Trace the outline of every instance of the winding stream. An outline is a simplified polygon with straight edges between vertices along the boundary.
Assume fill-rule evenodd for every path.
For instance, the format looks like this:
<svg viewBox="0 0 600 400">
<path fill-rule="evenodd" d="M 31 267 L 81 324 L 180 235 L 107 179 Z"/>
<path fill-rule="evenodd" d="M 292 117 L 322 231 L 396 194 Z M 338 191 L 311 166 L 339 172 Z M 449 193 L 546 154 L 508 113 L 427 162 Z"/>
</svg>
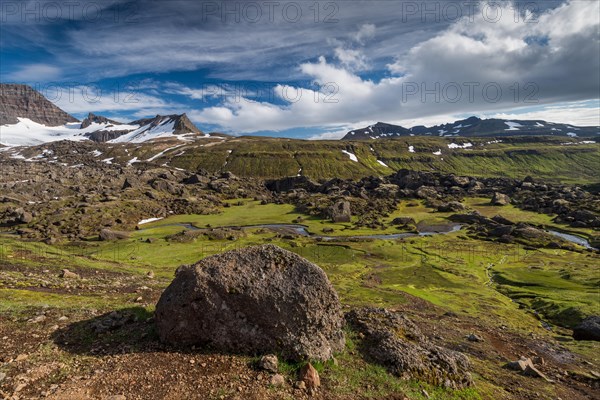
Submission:
<svg viewBox="0 0 600 400">
<path fill-rule="evenodd" d="M 374 239 L 389 240 L 420 236 L 429 236 L 441 234 L 446 234 L 459 231 L 463 226 L 459 224 L 455 224 L 443 226 L 436 229 L 429 228 L 417 233 L 412 232 L 408 232 L 385 234 L 357 235 L 333 236 L 309 233 L 307 226 L 298 224 L 273 223 L 275 224 L 263 224 L 240 226 L 232 226 L 214 227 L 221 228 L 247 229 L 260 228 L 269 229 L 279 233 L 287 233 L 329 241 L 349 239 Z M 552 230 L 545 230 L 549 233 L 570 242 L 584 247 L 588 249 L 597 250 L 585 238 Z M 179 226 L 189 230 L 199 231 L 209 229 L 207 228 L 199 228 L 189 223 L 174 223 L 158 225 L 150 228 L 142 228 L 140 231 L 169 226 Z"/>
<path fill-rule="evenodd" d="M 269 229 L 279 233 L 288 233 L 308 237 L 320 239 L 327 241 L 350 239 L 380 239 L 385 240 L 396 239 L 419 236 L 430 236 L 440 234 L 445 234 L 458 231 L 463 227 L 459 224 L 454 224 L 443 227 L 446 229 L 426 230 L 418 233 L 408 232 L 385 234 L 358 235 L 333 236 L 313 234 L 309 232 L 307 226 L 299 224 L 285 224 L 263 224 L 240 226 L 232 226 L 214 227 L 218 228 L 250 229 L 259 228 Z M 189 230 L 202 231 L 210 228 L 199 228 L 189 223 L 175 223 L 159 225 L 153 227 L 140 229 L 140 231 L 169 226 L 180 226 Z"/>
<path fill-rule="evenodd" d="M 597 250 L 599 250 L 593 247 L 592 247 L 588 240 L 587 240 L 582 237 L 574 235 L 551 230 L 547 230 L 547 232 L 553 235 L 568 241 L 584 247 L 588 249 Z"/>
</svg>

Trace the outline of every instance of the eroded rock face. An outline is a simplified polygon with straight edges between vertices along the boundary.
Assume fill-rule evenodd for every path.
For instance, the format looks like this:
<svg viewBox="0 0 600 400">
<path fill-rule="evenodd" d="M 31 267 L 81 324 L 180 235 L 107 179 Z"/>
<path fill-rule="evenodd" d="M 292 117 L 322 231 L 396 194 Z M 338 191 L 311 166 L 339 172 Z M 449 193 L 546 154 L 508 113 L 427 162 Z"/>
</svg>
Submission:
<svg viewBox="0 0 600 400">
<path fill-rule="evenodd" d="M 18 117 L 23 118 L 27 118 L 38 123 L 49 126 L 59 126 L 69 122 L 77 122 L 77 119 L 63 111 L 31 87 L 27 85 L 17 84 L 0 84 L 0 125 L 18 123 Z"/>
<path fill-rule="evenodd" d="M 393 373 L 404 379 L 417 379 L 426 381 L 434 385 L 441 385 L 452 388 L 460 388 L 469 386 L 473 384 L 472 378 L 469 372 L 470 366 L 469 360 L 464 354 L 438 346 L 428 341 L 416 325 L 400 313 L 378 308 L 363 308 L 346 313 L 346 319 L 351 326 L 365 336 L 362 348 L 363 353 L 370 359 L 385 366 Z"/>
<path fill-rule="evenodd" d="M 330 359 L 334 353 L 342 350 L 345 342 L 342 330 L 343 318 L 338 297 L 324 272 L 316 265 L 293 253 L 272 245 L 262 245 L 236 250 L 209 257 L 194 265 L 180 267 L 173 282 L 163 293 L 156 307 L 157 330 L 162 341 L 177 345 L 205 345 L 220 351 L 247 353 L 279 353 L 284 357 L 294 360 L 310 359 L 321 360 Z"/>
</svg>

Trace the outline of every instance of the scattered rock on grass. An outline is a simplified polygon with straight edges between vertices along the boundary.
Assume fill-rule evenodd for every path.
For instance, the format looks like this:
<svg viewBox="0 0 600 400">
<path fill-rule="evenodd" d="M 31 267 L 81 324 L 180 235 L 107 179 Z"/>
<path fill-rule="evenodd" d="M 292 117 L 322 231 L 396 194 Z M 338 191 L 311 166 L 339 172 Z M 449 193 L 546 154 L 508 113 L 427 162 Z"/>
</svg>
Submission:
<svg viewBox="0 0 600 400">
<path fill-rule="evenodd" d="M 404 379 L 414 379 L 423 380 L 434 385 L 441 385 L 452 388 L 463 388 L 473 384 L 470 372 L 470 362 L 464 354 L 438 346 L 429 342 L 414 323 L 398 312 L 393 312 L 385 309 L 368 307 L 360 309 L 353 310 L 346 314 L 346 319 L 351 327 L 365 336 L 360 349 L 366 357 L 386 367 L 393 373 Z"/>
<path fill-rule="evenodd" d="M 60 274 L 60 277 L 66 279 L 78 279 L 81 277 L 76 273 L 72 272 L 67 269 L 63 269 Z"/>
<path fill-rule="evenodd" d="M 320 378 L 317 370 L 309 363 L 308 363 L 302 367 L 300 371 L 299 377 L 302 382 L 304 382 L 307 391 L 310 393 L 314 392 L 320 385 Z"/>
<path fill-rule="evenodd" d="M 476 334 L 470 333 L 472 334 L 467 335 L 467 340 L 473 342 L 483 342 L 484 340 L 482 337 Z"/>
<path fill-rule="evenodd" d="M 553 382 L 544 375 L 544 374 L 535 367 L 532 360 L 529 358 L 521 357 L 520 359 L 509 363 L 505 366 L 508 368 L 520 372 L 526 376 L 537 377 L 542 378 L 549 382 Z"/>
</svg>

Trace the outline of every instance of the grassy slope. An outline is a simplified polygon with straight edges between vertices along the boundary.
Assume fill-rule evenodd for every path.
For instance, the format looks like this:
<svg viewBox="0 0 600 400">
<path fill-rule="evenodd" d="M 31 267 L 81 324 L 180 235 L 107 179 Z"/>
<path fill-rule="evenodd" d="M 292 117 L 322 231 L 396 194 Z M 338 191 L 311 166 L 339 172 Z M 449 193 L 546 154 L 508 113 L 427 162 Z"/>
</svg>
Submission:
<svg viewBox="0 0 600 400">
<path fill-rule="evenodd" d="M 561 144 L 567 142 L 579 142 L 575 139 L 559 138 L 504 139 L 502 143 L 491 143 L 489 138 L 460 138 L 414 137 L 365 142 L 331 141 L 309 141 L 285 139 L 250 138 L 244 137 L 206 145 L 186 145 L 170 152 L 155 161 L 176 167 L 190 169 L 202 168 L 212 171 L 228 170 L 240 176 L 252 176 L 267 178 L 294 176 L 302 169 L 301 174 L 314 179 L 345 178 L 357 178 L 372 175 L 387 175 L 398 169 L 431 170 L 474 176 L 503 176 L 521 178 L 530 175 L 542 179 L 567 183 L 591 183 L 598 182 L 593 166 L 600 165 L 599 144 L 580 144 L 568 146 Z M 470 149 L 448 149 L 448 143 L 473 143 Z M 357 156 L 358 162 L 352 161 L 342 150 L 349 151 Z M 414 146 L 415 154 L 408 151 L 408 145 Z M 432 153 L 440 149 L 443 155 L 437 156 Z M 151 156 L 145 150 L 143 159 Z M 376 161 L 381 160 L 387 167 Z M 182 151 L 186 152 L 176 157 Z"/>
<path fill-rule="evenodd" d="M 0 238 L 0 257 L 24 268 L 59 270 L 65 267 L 82 271 L 101 271 L 142 277 L 149 270 L 154 271 L 159 286 L 164 287 L 171 279 L 176 267 L 222 251 L 259 243 L 274 243 L 297 253 L 320 265 L 327 273 L 345 304 L 393 307 L 406 302 L 406 292 L 451 311 L 476 318 L 491 326 L 505 325 L 518 332 L 547 335 L 533 315 L 520 309 L 519 303 L 538 308 L 554 317 L 564 310 L 577 309 L 582 315 L 594 312 L 598 306 L 598 280 L 593 268 L 598 262 L 598 256 L 561 250 L 524 251 L 516 246 L 471 240 L 461 232 L 430 237 L 414 237 L 403 241 L 375 240 L 326 243 L 307 238 L 286 241 L 271 231 L 246 230 L 246 235 L 235 241 L 213 240 L 201 237 L 190 243 L 179 243 L 163 240 L 166 236 L 183 230 L 181 226 L 160 226 L 169 223 L 192 222 L 198 226 L 248 225 L 266 223 L 289 223 L 299 215 L 288 205 L 260 205 L 256 202 L 248 202 L 244 205 L 227 208 L 219 215 L 179 215 L 146 226 L 151 229 L 133 232 L 130 239 L 117 242 L 89 242 L 74 246 L 55 247 L 39 243 L 27 243 L 4 237 Z M 0 292 L 0 313 L 17 313 L 21 310 L 46 306 L 67 310 L 88 309 L 108 310 L 132 307 L 131 295 L 117 293 L 97 297 L 93 292 L 76 295 L 32 291 L 27 288 L 26 275 L 19 272 L 10 272 L 24 279 L 23 288 L 3 288 Z M 351 354 L 352 340 L 347 352 L 340 356 L 340 367 L 328 369 L 328 375 L 339 393 L 354 390 L 364 382 L 372 382 L 374 396 L 401 390 L 420 399 L 420 385 L 413 382 L 402 382 L 393 378 L 380 367 L 364 363 Z M 545 221 L 543 216 L 508 207 L 489 207 L 480 199 L 471 199 L 469 205 L 488 215 L 500 213 L 508 217 Z M 447 214 L 433 212 L 420 204 L 416 207 L 407 207 L 403 201 L 389 219 L 402 215 L 410 215 L 418 221 L 441 221 Z M 429 393 L 435 393 L 434 398 L 477 398 L 496 389 L 481 380 L 477 389 L 453 392 L 428 387 Z M 370 233 L 345 230 L 345 224 L 333 224 L 305 216 L 305 223 L 312 232 L 318 232 L 324 227 L 333 227 L 336 235 Z M 575 351 L 591 354 L 597 349 L 587 344 L 567 343 Z M 500 286 L 489 285 L 488 267 Z M 157 239 L 153 244 L 144 242 L 149 237 Z"/>
</svg>

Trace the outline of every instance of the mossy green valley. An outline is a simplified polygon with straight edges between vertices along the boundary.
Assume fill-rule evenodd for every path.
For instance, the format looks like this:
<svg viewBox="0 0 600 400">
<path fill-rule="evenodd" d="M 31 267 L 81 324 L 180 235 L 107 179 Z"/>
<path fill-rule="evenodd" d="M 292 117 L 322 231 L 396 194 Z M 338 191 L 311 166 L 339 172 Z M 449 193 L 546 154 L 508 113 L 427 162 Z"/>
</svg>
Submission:
<svg viewBox="0 0 600 400">
<path fill-rule="evenodd" d="M 298 255 L 323 269 L 338 295 L 343 311 L 384 309 L 408 319 L 418 328 L 419 346 L 464 354 L 469 362 L 470 384 L 445 384 L 424 369 L 407 374 L 367 354 L 374 339 L 352 323 L 345 325 L 346 348 L 335 353 L 335 361 L 311 360 L 321 377 L 321 387 L 313 395 L 334 399 L 360 398 L 467 399 L 589 398 L 597 390 L 598 342 L 573 339 L 573 330 L 587 318 L 598 314 L 600 202 L 591 166 L 598 158 L 598 144 L 567 146 L 551 138 L 532 141 L 521 139 L 488 145 L 470 138 L 481 150 L 452 149 L 440 159 L 429 150 L 447 146 L 447 138 L 411 138 L 412 154 L 402 138 L 374 143 L 307 142 L 278 139 L 237 138 L 199 144 L 121 145 L 63 142 L 3 151 L 3 232 L 0 236 L 0 335 L 3 339 L 2 392 L 10 396 L 16 388 L 23 397 L 80 398 L 106 393 L 132 393 L 120 376 L 127 370 L 147 377 L 135 384 L 135 393 L 155 393 L 160 372 L 144 374 L 144 369 L 186 371 L 180 392 L 167 394 L 164 384 L 160 396 L 182 396 L 193 387 L 193 376 L 203 380 L 206 398 L 232 398 L 246 391 L 260 398 L 298 398 L 310 394 L 298 385 L 280 385 L 257 367 L 260 354 L 216 352 L 209 347 L 178 348 L 161 343 L 153 323 L 155 304 L 178 268 L 218 254 L 270 243 Z M 536 369 L 544 378 L 521 374 L 505 366 L 522 357 L 536 358 Z M 293 382 L 304 364 L 282 358 L 278 368 L 285 381 Z M 220 378 L 209 378 L 216 367 Z M 356 162 L 341 150 L 356 155 Z M 145 161 L 130 163 L 132 156 Z M 74 375 L 86 384 L 74 383 Z M 63 163 L 49 162 L 57 156 Z M 105 379 L 113 379 L 109 390 Z"/>
</svg>

